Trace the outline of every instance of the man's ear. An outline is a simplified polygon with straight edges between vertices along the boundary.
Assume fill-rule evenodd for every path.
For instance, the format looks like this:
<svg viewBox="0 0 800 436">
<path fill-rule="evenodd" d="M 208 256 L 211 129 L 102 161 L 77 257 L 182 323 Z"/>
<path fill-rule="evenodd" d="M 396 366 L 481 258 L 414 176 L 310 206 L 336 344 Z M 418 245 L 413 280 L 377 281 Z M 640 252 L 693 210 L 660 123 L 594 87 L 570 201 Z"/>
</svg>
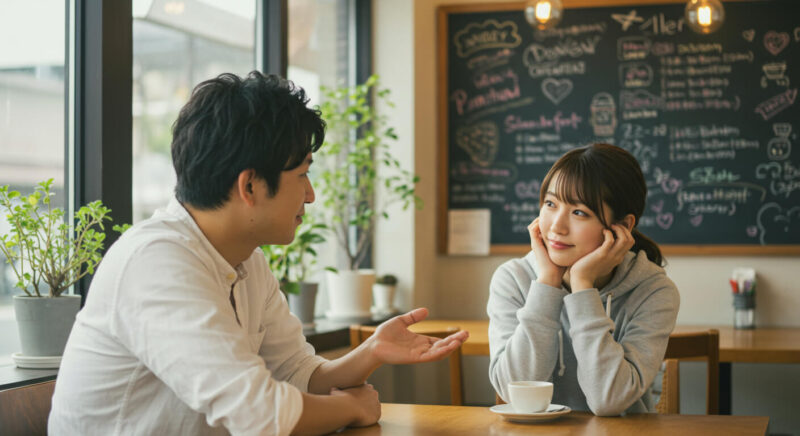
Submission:
<svg viewBox="0 0 800 436">
<path fill-rule="evenodd" d="M 636 222 L 635 216 L 632 214 L 627 214 L 619 223 L 628 229 L 628 231 L 632 231 L 633 227 L 635 226 Z"/>
<path fill-rule="evenodd" d="M 256 175 L 254 169 L 248 169 L 239 173 L 234 188 L 234 194 L 249 206 L 253 206 L 254 202 L 254 198 L 253 184 L 255 181 Z"/>
</svg>

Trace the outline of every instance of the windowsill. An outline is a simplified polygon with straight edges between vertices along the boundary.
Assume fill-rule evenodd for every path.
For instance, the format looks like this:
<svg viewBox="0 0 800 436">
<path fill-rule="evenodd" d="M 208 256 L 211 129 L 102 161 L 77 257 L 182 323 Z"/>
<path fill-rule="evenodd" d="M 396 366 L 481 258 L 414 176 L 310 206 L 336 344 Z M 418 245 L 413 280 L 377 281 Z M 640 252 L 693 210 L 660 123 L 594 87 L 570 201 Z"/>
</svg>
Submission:
<svg viewBox="0 0 800 436">
<path fill-rule="evenodd" d="M 303 332 L 308 342 L 314 346 L 316 353 L 319 353 L 350 346 L 349 328 L 352 323 L 340 321 L 332 321 L 322 318 L 318 318 L 313 327 L 306 328 Z M 58 369 L 29 369 L 19 368 L 13 365 L 0 367 L 0 391 L 53 380 L 57 378 Z M 365 325 L 376 325 L 389 318 L 374 318 L 370 321 L 361 323 Z"/>
<path fill-rule="evenodd" d="M 31 369 L 19 368 L 14 365 L 0 367 L 0 391 L 38 383 L 55 380 L 58 370 L 56 369 Z"/>
</svg>

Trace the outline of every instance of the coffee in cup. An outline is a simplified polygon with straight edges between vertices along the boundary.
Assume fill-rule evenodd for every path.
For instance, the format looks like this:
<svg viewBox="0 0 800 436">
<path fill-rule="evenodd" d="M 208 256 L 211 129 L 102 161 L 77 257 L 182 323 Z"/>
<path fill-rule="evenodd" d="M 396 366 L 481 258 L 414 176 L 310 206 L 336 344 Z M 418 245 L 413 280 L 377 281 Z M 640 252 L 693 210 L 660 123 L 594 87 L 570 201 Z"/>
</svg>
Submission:
<svg viewBox="0 0 800 436">
<path fill-rule="evenodd" d="M 511 405 L 515 412 L 520 413 L 531 413 L 542 412 L 546 410 L 550 404 L 553 393 L 553 384 L 549 382 L 539 381 L 516 381 L 508 383 L 509 397 Z"/>
</svg>

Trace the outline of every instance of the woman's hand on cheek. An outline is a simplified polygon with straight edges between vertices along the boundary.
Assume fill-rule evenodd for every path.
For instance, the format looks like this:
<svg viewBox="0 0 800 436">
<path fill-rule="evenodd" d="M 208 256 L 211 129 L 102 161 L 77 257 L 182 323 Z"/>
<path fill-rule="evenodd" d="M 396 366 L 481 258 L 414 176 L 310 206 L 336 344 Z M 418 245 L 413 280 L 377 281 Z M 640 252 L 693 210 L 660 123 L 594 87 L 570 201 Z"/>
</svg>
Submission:
<svg viewBox="0 0 800 436">
<path fill-rule="evenodd" d="M 539 226 L 539 218 L 536 218 L 528 227 L 531 240 L 531 247 L 534 252 L 537 266 L 538 273 L 537 282 L 545 284 L 557 288 L 561 288 L 562 278 L 566 271 L 566 267 L 561 267 L 553 263 L 548 252 L 543 240 Z"/>
<path fill-rule="evenodd" d="M 604 242 L 595 250 L 578 260 L 570 269 L 570 281 L 573 292 L 594 288 L 597 280 L 611 273 L 615 267 L 621 263 L 625 255 L 634 244 L 634 239 L 629 231 L 622 225 L 611 225 L 612 230 L 604 230 Z"/>
</svg>

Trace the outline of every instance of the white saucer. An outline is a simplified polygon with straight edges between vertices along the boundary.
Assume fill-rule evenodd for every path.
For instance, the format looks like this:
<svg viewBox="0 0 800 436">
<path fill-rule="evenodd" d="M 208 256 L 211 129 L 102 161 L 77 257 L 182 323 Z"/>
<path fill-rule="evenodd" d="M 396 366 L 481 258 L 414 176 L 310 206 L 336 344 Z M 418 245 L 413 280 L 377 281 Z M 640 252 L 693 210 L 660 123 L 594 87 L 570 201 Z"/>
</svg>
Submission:
<svg viewBox="0 0 800 436">
<path fill-rule="evenodd" d="M 360 322 L 369 321 L 373 318 L 371 312 L 364 312 L 346 313 L 342 314 L 338 313 L 334 313 L 330 311 L 326 311 L 325 315 L 327 319 L 332 321 L 349 322 Z"/>
<path fill-rule="evenodd" d="M 11 354 L 11 357 L 17 367 L 21 368 L 36 369 L 55 369 L 59 368 L 62 356 L 24 356 L 19 352 Z"/>
<path fill-rule="evenodd" d="M 521 413 L 514 411 L 514 410 L 511 404 L 504 404 L 500 405 L 491 406 L 490 411 L 501 415 L 503 419 L 513 422 L 525 423 L 550 421 L 571 412 L 569 407 L 556 404 L 550 404 L 545 412 L 533 413 Z"/>
</svg>

